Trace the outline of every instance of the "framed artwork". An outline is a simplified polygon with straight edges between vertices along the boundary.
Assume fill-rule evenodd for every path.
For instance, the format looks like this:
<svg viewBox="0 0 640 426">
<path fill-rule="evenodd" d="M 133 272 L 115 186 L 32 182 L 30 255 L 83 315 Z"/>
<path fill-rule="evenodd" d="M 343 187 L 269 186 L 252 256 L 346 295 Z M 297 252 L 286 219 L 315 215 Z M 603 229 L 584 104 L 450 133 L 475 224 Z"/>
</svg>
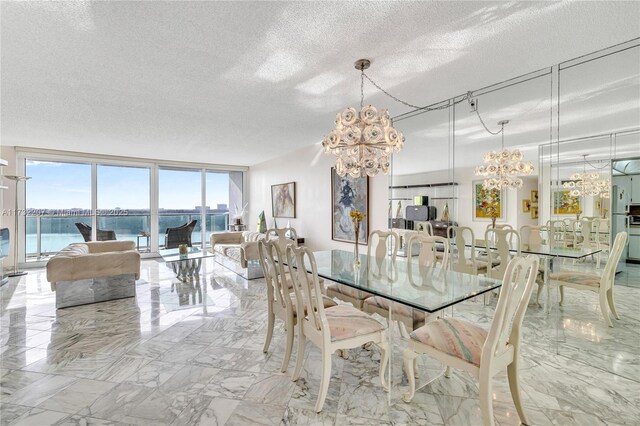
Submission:
<svg viewBox="0 0 640 426">
<path fill-rule="evenodd" d="M 530 203 L 533 204 L 538 204 L 539 196 L 538 194 L 538 190 L 531 190 L 530 199 Z"/>
<path fill-rule="evenodd" d="M 581 213 L 581 202 L 579 197 L 575 197 L 571 195 L 569 191 L 558 190 L 553 192 L 553 213 L 556 215 L 575 215 Z"/>
<path fill-rule="evenodd" d="M 493 214 L 498 219 L 505 220 L 505 205 L 506 191 L 504 190 L 500 191 L 496 189 L 485 189 L 483 186 L 483 181 L 473 181 L 473 210 L 473 220 L 486 220 L 490 221 Z"/>
<path fill-rule="evenodd" d="M 369 182 L 367 177 L 355 178 L 348 176 L 342 177 L 337 174 L 335 168 L 331 168 L 331 175 L 332 240 L 355 243 L 355 234 L 354 225 L 350 216 L 351 210 L 357 210 L 365 214 L 365 218 L 360 225 L 359 234 L 359 244 L 367 244 L 369 217 L 368 210 L 369 188 Z"/>
<path fill-rule="evenodd" d="M 289 182 L 287 183 L 279 184 L 271 186 L 272 208 L 272 216 L 275 218 L 296 218 L 295 201 L 295 182 Z"/>
<path fill-rule="evenodd" d="M 532 219 L 538 219 L 539 217 L 539 210 L 538 206 L 531 206 L 530 211 L 531 220 Z"/>
<path fill-rule="evenodd" d="M 532 204 L 531 200 L 527 199 L 523 199 L 525 200 L 522 200 L 522 212 L 525 213 L 530 212 L 532 206 L 530 205 Z"/>
</svg>

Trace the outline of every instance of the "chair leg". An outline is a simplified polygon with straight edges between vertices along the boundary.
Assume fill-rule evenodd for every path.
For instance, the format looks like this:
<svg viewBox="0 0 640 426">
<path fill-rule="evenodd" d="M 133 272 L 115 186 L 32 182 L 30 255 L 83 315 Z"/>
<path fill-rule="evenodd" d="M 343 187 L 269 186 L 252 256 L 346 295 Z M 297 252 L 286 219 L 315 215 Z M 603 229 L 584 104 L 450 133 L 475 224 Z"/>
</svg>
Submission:
<svg viewBox="0 0 640 426">
<path fill-rule="evenodd" d="M 271 342 L 273 335 L 274 328 L 275 322 L 275 316 L 273 313 L 269 313 L 268 316 L 267 335 L 265 341 L 264 347 L 263 348 L 263 352 L 265 353 L 267 352 Z"/>
<path fill-rule="evenodd" d="M 418 354 L 408 347 L 404 352 L 404 366 L 407 377 L 409 384 L 409 392 L 403 395 L 403 400 L 408 403 L 412 400 L 415 394 L 416 385 L 416 381 L 414 369 L 414 360 L 417 358 Z"/>
<path fill-rule="evenodd" d="M 292 381 L 296 381 L 299 377 L 302 367 L 304 360 L 304 355 L 305 337 L 302 330 L 302 327 L 298 326 L 298 345 L 296 359 L 296 363 L 292 377 Z"/>
<path fill-rule="evenodd" d="M 539 298 L 542 292 L 544 285 L 544 283 L 538 283 L 538 290 L 536 294 L 536 303 L 539 307 Z"/>
<path fill-rule="evenodd" d="M 600 306 L 603 315 L 606 323 L 607 323 L 609 327 L 613 327 L 613 324 L 610 317 L 606 292 L 600 292 L 599 298 Z"/>
<path fill-rule="evenodd" d="M 321 412 L 328 392 L 328 389 L 331 376 L 331 353 L 327 348 L 323 348 L 322 353 L 322 373 L 319 393 L 315 408 L 316 413 Z"/>
<path fill-rule="evenodd" d="M 287 371 L 288 365 L 291 357 L 294 341 L 294 326 L 292 322 L 287 323 L 287 337 L 285 353 L 282 364 L 281 368 L 281 372 L 284 373 Z"/>
<path fill-rule="evenodd" d="M 518 360 L 516 355 L 516 357 L 514 360 L 507 368 L 507 372 L 509 385 L 513 401 L 519 416 L 521 423 L 525 425 L 529 425 L 522 403 L 519 382 Z"/>
<path fill-rule="evenodd" d="M 559 305 L 562 306 L 564 301 L 564 286 L 560 285 L 559 286 L 560 298 Z"/>
<path fill-rule="evenodd" d="M 493 407 L 491 378 L 489 370 L 481 369 L 480 374 L 479 386 L 480 406 L 484 426 L 494 426 Z"/>
<path fill-rule="evenodd" d="M 619 320 L 620 318 L 617 312 L 615 305 L 614 295 L 613 292 L 613 288 L 612 288 L 607 291 L 607 298 L 610 309 L 616 319 Z"/>
<path fill-rule="evenodd" d="M 384 390 L 388 392 L 389 390 L 389 384 L 386 379 L 386 374 L 389 357 L 389 348 L 388 343 L 384 334 L 381 341 L 378 345 L 381 351 L 381 356 L 379 376 Z"/>
</svg>

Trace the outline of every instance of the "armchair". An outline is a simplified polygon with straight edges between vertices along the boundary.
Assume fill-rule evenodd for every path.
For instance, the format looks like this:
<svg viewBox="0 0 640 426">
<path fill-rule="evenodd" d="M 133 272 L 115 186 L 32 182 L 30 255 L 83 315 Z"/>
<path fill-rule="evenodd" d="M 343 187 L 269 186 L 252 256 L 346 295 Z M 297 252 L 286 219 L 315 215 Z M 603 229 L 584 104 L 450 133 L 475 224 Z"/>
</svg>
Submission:
<svg viewBox="0 0 640 426">
<path fill-rule="evenodd" d="M 190 247 L 192 246 L 191 236 L 194 229 L 197 223 L 197 220 L 193 220 L 181 226 L 172 228 L 167 228 L 165 232 L 165 249 L 177 248 L 180 244 L 185 244 Z"/>
<path fill-rule="evenodd" d="M 92 241 L 92 227 L 81 222 L 75 224 L 82 235 L 86 243 Z M 117 240 L 116 236 L 115 231 L 111 230 L 103 230 L 97 229 L 97 241 L 102 241 Z"/>
</svg>

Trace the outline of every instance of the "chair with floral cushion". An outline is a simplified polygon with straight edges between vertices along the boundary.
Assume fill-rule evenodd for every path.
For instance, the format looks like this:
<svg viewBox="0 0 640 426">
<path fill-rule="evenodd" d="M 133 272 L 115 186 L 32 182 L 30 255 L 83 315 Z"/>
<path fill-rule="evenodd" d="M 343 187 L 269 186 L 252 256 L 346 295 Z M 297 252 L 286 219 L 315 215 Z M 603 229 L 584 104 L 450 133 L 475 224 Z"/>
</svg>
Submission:
<svg viewBox="0 0 640 426">
<path fill-rule="evenodd" d="M 407 403 L 412 400 L 416 391 L 415 358 L 424 353 L 448 366 L 469 372 L 479 380 L 480 405 L 484 426 L 494 425 L 492 400 L 493 396 L 491 380 L 493 376 L 506 368 L 512 397 L 521 422 L 529 425 L 522 405 L 518 374 L 518 367 L 520 347 L 520 329 L 533 288 L 540 260 L 534 255 L 530 255 L 525 258 L 517 257 L 509 262 L 505 272 L 504 279 L 491 326 L 489 332 L 475 324 L 461 319 L 443 318 L 430 322 L 411 333 L 408 347 L 404 353 L 404 362 L 409 382 L 409 392 L 402 397 Z"/>
<path fill-rule="evenodd" d="M 626 232 L 621 232 L 617 234 L 608 259 L 603 271 L 602 275 L 590 274 L 582 273 L 574 271 L 566 271 L 550 274 L 550 279 L 556 281 L 560 289 L 560 305 L 564 304 L 564 287 L 570 287 L 575 289 L 595 292 L 599 294 L 599 302 L 601 311 L 607 324 L 611 327 L 613 327 L 609 312 L 618 320 L 619 316 L 615 307 L 614 294 L 614 288 L 615 272 L 622 255 L 628 236 Z"/>
<path fill-rule="evenodd" d="M 378 346 L 382 350 L 379 374 L 384 389 L 388 391 L 388 385 L 384 378 L 389 355 L 385 328 L 382 324 L 363 312 L 349 305 L 342 305 L 326 308 L 319 301 L 322 297 L 321 290 L 318 282 L 317 267 L 313 253 L 306 247 L 296 248 L 290 245 L 287 251 L 287 261 L 294 284 L 294 289 L 296 298 L 297 312 L 306 312 L 306 316 L 298 316 L 297 328 L 298 342 L 296 365 L 292 378 L 295 382 L 299 377 L 303 365 L 305 343 L 307 339 L 320 348 L 322 355 L 322 369 L 319 395 L 315 407 L 316 412 L 321 412 L 327 395 L 331 372 L 331 356 L 336 351 L 341 351 L 358 347 L 370 342 Z M 306 272 L 306 267 L 310 268 L 310 274 Z"/>
<path fill-rule="evenodd" d="M 369 243 L 367 253 L 367 260 L 370 264 L 374 260 L 378 267 L 383 263 L 387 256 L 390 256 L 392 262 L 395 262 L 398 250 L 399 241 L 399 237 L 397 233 L 393 231 L 386 231 L 374 230 L 369 235 Z M 326 287 L 326 295 L 331 298 L 336 298 L 352 304 L 358 309 L 362 309 L 364 300 L 373 296 L 373 294 L 344 285 L 336 283 L 332 283 Z M 374 242 L 374 237 L 377 237 L 377 243 L 375 246 L 374 259 L 371 253 Z"/>
<path fill-rule="evenodd" d="M 276 240 L 265 241 L 261 239 L 258 243 L 259 259 L 264 275 L 267 286 L 267 299 L 268 315 L 267 334 L 263 350 L 266 354 L 272 339 L 276 318 L 284 321 L 287 334 L 287 339 L 281 371 L 286 372 L 293 348 L 294 331 L 297 320 L 297 305 L 292 301 L 296 298 L 291 286 L 288 282 L 289 278 L 285 274 L 284 262 L 279 262 L 275 259 L 281 259 L 285 257 L 281 251 Z M 327 307 L 337 305 L 333 300 L 323 297 L 323 305 Z"/>
</svg>

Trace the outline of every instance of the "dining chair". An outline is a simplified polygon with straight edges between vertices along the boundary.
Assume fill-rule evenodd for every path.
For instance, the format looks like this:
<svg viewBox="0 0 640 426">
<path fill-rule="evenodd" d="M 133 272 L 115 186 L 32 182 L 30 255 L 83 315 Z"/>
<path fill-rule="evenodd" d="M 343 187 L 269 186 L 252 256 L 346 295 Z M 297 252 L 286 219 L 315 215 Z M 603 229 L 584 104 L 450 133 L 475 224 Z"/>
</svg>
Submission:
<svg viewBox="0 0 640 426">
<path fill-rule="evenodd" d="M 393 231 L 388 231 L 374 230 L 369 235 L 369 242 L 367 250 L 367 260 L 368 264 L 374 261 L 379 268 L 386 258 L 390 257 L 392 262 L 395 262 L 399 244 L 399 237 L 397 233 Z M 326 288 L 326 296 L 339 299 L 345 302 L 351 303 L 355 307 L 359 309 L 363 308 L 364 300 L 374 295 L 372 294 L 343 284 L 335 283 L 331 283 Z M 374 259 L 371 254 L 374 244 L 374 236 L 377 241 L 374 252 Z"/>
<path fill-rule="evenodd" d="M 321 412 L 327 395 L 331 374 L 331 356 L 336 351 L 342 351 L 358 347 L 368 343 L 372 343 L 378 346 L 382 352 L 380 364 L 379 375 L 383 388 L 388 391 L 388 385 L 385 379 L 385 371 L 388 363 L 389 351 L 385 328 L 382 324 L 363 312 L 349 305 L 342 305 L 326 308 L 318 302 L 322 297 L 318 279 L 316 262 L 313 254 L 307 247 L 297 247 L 289 246 L 287 250 L 287 261 L 294 284 L 297 312 L 306 312 L 306 316 L 298 316 L 297 321 L 298 344 L 295 369 L 292 378 L 293 382 L 298 379 L 304 362 L 304 347 L 307 339 L 321 350 L 322 356 L 322 370 L 319 395 L 315 406 L 315 412 Z M 311 269 L 310 274 L 306 273 L 305 264 Z M 293 265 L 297 265 L 297 270 Z"/>
<path fill-rule="evenodd" d="M 547 226 L 549 238 L 548 244 L 553 247 L 567 247 L 568 242 L 566 238 L 566 226 L 564 222 L 560 220 L 547 220 Z"/>
<path fill-rule="evenodd" d="M 598 243 L 597 248 L 601 250 L 597 257 L 597 266 L 599 270 L 601 263 L 601 255 L 605 254 L 609 255 L 610 251 L 610 243 L 609 236 L 610 232 L 609 227 L 609 219 L 600 218 L 595 220 L 597 220 L 598 224 L 596 228 L 596 234 L 595 239 Z"/>
<path fill-rule="evenodd" d="M 284 322 L 287 338 L 284 356 L 281 367 L 281 372 L 286 372 L 293 348 L 294 332 L 297 319 L 297 306 L 293 301 L 295 296 L 285 274 L 284 262 L 279 262 L 275 259 L 284 259 L 283 254 L 276 240 L 260 240 L 258 244 L 259 261 L 261 265 L 267 286 L 267 307 L 268 313 L 267 334 L 263 350 L 264 354 L 268 351 L 273 335 L 276 317 Z M 326 297 L 322 297 L 324 307 L 335 306 L 336 302 Z"/>
<path fill-rule="evenodd" d="M 414 277 L 413 268 L 418 266 L 419 270 L 418 275 L 422 277 L 429 276 L 428 271 L 434 269 L 437 263 L 441 263 L 440 269 L 444 270 L 448 269 L 449 255 L 449 243 L 447 239 L 439 236 L 430 236 L 423 233 L 412 234 L 408 242 L 407 271 L 408 280 L 416 287 L 420 286 L 413 281 Z M 364 312 L 371 314 L 376 313 L 390 320 L 397 321 L 402 336 L 408 336 L 407 329 L 412 330 L 424 324 L 427 316 L 425 312 L 416 310 L 403 304 L 391 301 L 381 296 L 373 296 L 364 300 L 363 307 Z M 436 256 L 437 250 L 435 245 L 440 244 L 444 247 L 443 258 L 441 262 Z M 414 252 L 414 247 L 419 247 L 419 251 L 416 256 Z M 417 257 L 417 262 L 414 262 L 414 257 Z M 390 319 L 390 309 L 392 314 Z"/>
<path fill-rule="evenodd" d="M 486 263 L 476 258 L 476 251 L 474 246 L 475 238 L 474 232 L 470 227 L 458 226 L 449 226 L 447 230 L 447 234 L 450 240 L 454 242 L 456 247 L 455 254 L 451 256 L 452 270 L 459 272 L 477 275 L 479 270 L 486 271 Z"/>
<path fill-rule="evenodd" d="M 524 225 L 520 228 L 521 250 L 529 250 L 533 251 L 541 249 L 543 244 L 543 233 L 546 227 L 529 225 Z M 539 299 L 544 286 L 544 265 L 540 264 L 536 282 L 538 285 L 535 302 L 539 305 Z"/>
<path fill-rule="evenodd" d="M 290 244 L 297 246 L 297 233 L 295 229 L 291 227 L 287 227 L 285 228 L 272 228 L 267 230 L 265 235 L 267 240 L 276 241 L 282 254 L 285 254 L 287 246 Z"/>
<path fill-rule="evenodd" d="M 564 304 L 564 287 L 570 287 L 578 290 L 591 291 L 599 294 L 599 299 L 600 309 L 605 320 L 609 327 L 614 327 L 608 312 L 611 312 L 616 319 L 620 319 L 615 306 L 614 295 L 614 289 L 615 271 L 623 253 L 628 236 L 627 232 L 619 232 L 616 237 L 603 271 L 602 275 L 581 273 L 574 271 L 563 271 L 550 274 L 552 280 L 557 281 L 560 291 L 560 305 Z"/>
<path fill-rule="evenodd" d="M 516 257 L 508 263 L 491 327 L 488 331 L 471 322 L 454 318 L 440 318 L 421 327 L 411 333 L 408 347 L 404 353 L 404 363 L 409 383 L 409 392 L 403 396 L 404 402 L 410 402 L 414 397 L 416 388 L 415 367 L 415 359 L 422 354 L 426 354 L 448 366 L 469 372 L 479 380 L 480 407 L 484 426 L 494 426 L 493 407 L 492 377 L 506 368 L 510 390 L 521 423 L 529 424 L 522 403 L 519 385 L 518 368 L 521 335 L 520 331 L 523 319 L 532 291 L 539 264 L 539 258 L 532 254 L 525 258 Z"/>
<path fill-rule="evenodd" d="M 599 222 L 593 220 L 593 219 L 584 218 L 579 221 L 580 225 L 580 239 L 578 243 L 577 241 L 576 247 L 584 249 L 598 248 L 599 244 L 598 240 L 593 238 L 594 234 L 595 227 L 599 227 Z M 595 260 L 593 254 L 590 260 Z M 599 254 L 596 256 L 599 257 Z"/>
<path fill-rule="evenodd" d="M 516 231 L 508 228 L 502 229 L 494 229 L 490 228 L 485 233 L 486 248 L 488 257 L 488 265 L 493 265 L 487 271 L 486 276 L 490 278 L 503 279 L 509 260 L 512 256 L 511 249 L 515 246 L 516 253 L 513 254 L 519 257 L 521 250 L 520 234 Z M 515 244 L 512 243 L 515 238 Z"/>
</svg>

